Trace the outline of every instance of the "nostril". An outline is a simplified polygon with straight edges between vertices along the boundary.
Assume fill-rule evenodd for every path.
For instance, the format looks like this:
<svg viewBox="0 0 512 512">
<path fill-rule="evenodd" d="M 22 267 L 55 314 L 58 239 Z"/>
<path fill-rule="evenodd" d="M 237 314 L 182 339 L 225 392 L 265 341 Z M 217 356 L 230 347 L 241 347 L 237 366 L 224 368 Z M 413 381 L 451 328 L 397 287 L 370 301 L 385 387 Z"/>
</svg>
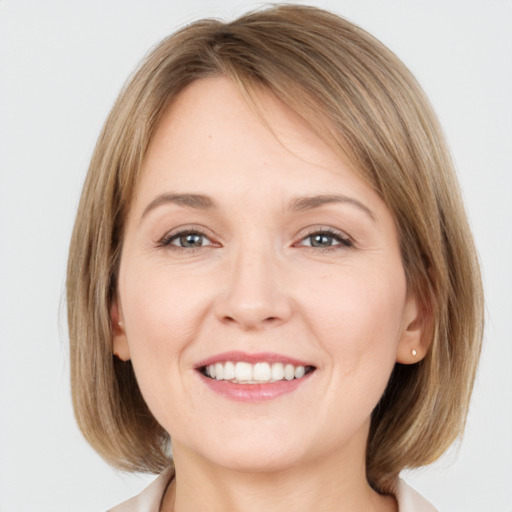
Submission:
<svg viewBox="0 0 512 512">
<path fill-rule="evenodd" d="M 215 302 L 215 314 L 225 325 L 235 323 L 245 329 L 254 329 L 258 327 L 276 325 L 289 319 L 292 313 L 291 300 L 277 284 L 276 280 L 261 276 L 253 266 L 245 265 L 232 275 L 224 290 L 220 290 Z"/>
<path fill-rule="evenodd" d="M 226 315 L 222 318 L 222 322 L 228 325 L 237 325 L 244 330 L 256 330 L 265 326 L 270 326 L 279 324 L 281 320 L 278 316 L 260 317 L 262 316 L 245 314 L 243 315 L 238 315 L 234 316 Z"/>
</svg>

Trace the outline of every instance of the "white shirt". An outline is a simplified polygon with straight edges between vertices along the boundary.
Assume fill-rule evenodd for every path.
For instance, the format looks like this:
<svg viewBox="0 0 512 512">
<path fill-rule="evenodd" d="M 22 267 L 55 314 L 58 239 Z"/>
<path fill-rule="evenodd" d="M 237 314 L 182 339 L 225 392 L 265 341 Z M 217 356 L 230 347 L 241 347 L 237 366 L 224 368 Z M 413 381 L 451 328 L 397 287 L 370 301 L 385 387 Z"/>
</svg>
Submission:
<svg viewBox="0 0 512 512">
<path fill-rule="evenodd" d="M 145 489 L 138 495 L 111 509 L 109 512 L 159 512 L 162 499 L 172 474 L 170 469 L 165 471 L 158 477 Z M 398 482 L 395 496 L 398 503 L 399 512 L 438 512 L 437 509 L 413 489 L 400 479 Z"/>
</svg>

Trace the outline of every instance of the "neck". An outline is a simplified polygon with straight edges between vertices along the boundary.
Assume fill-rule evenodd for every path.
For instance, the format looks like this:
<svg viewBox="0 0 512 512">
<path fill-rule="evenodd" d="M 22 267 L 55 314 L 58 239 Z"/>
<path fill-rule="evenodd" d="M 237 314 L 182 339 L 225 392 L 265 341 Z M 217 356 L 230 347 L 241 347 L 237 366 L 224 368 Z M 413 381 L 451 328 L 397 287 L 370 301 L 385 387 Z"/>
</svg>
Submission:
<svg viewBox="0 0 512 512">
<path fill-rule="evenodd" d="M 223 512 L 227 510 L 234 512 L 280 512 L 284 510 L 292 510 L 296 512 L 309 512 L 313 510 L 321 510 L 327 512 L 345 512 L 357 510 L 388 512 L 396 512 L 397 506 L 393 497 L 379 495 L 368 485 L 365 472 L 364 453 L 358 464 L 354 466 L 354 459 L 350 456 L 350 465 L 343 464 L 343 460 L 327 456 L 302 464 L 273 471 L 251 472 L 234 470 L 212 465 L 180 445 L 173 448 L 177 476 L 170 486 L 163 501 L 162 512 L 189 512 L 199 510 L 207 512 Z"/>
</svg>

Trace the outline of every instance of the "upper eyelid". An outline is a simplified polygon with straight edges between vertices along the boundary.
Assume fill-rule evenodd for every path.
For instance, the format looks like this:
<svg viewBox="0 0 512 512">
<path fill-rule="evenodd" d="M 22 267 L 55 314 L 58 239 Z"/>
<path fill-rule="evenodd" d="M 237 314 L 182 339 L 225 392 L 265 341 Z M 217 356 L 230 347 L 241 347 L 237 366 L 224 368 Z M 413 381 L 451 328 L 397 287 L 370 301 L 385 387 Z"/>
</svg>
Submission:
<svg viewBox="0 0 512 512">
<path fill-rule="evenodd" d="M 210 232 L 210 231 L 205 228 L 194 226 L 189 226 L 185 225 L 173 229 L 168 231 L 162 236 L 158 238 L 156 244 L 159 245 L 171 245 L 170 242 L 175 238 L 183 235 L 189 233 L 195 233 L 205 237 L 213 244 L 214 243 L 213 238 L 215 238 Z"/>
<path fill-rule="evenodd" d="M 335 228 L 328 226 L 323 226 L 319 225 L 317 226 L 312 226 L 303 230 L 297 234 L 296 238 L 300 240 L 316 234 L 322 233 L 326 233 L 333 236 L 337 236 L 342 239 L 349 240 L 354 243 L 354 238 L 345 231 Z"/>
</svg>

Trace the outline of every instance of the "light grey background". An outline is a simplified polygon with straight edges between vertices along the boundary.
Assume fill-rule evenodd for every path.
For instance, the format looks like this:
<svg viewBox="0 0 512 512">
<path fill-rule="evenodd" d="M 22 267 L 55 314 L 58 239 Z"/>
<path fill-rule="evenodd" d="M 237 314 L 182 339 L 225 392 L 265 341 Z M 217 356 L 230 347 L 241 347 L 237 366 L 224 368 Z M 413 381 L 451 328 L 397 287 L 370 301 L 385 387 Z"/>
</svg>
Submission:
<svg viewBox="0 0 512 512">
<path fill-rule="evenodd" d="M 136 493 L 147 483 L 149 477 L 129 476 L 111 470 L 82 439 L 74 421 L 70 402 L 68 353 L 64 306 L 64 283 L 68 243 L 81 186 L 99 129 L 123 82 L 149 48 L 180 25 L 199 17 L 210 16 L 232 17 L 262 4 L 258 2 L 190 0 L 47 1 L 0 0 L 0 511 L 5 512 L 46 511 L 102 511 Z M 464 441 L 429 469 L 406 474 L 406 479 L 444 512 L 512 512 L 512 249 L 512 2 L 508 0 L 409 0 L 314 0 L 310 3 L 338 12 L 370 31 L 395 51 L 415 73 L 429 95 L 441 119 L 451 145 L 483 265 L 488 311 L 484 352 Z"/>
</svg>

